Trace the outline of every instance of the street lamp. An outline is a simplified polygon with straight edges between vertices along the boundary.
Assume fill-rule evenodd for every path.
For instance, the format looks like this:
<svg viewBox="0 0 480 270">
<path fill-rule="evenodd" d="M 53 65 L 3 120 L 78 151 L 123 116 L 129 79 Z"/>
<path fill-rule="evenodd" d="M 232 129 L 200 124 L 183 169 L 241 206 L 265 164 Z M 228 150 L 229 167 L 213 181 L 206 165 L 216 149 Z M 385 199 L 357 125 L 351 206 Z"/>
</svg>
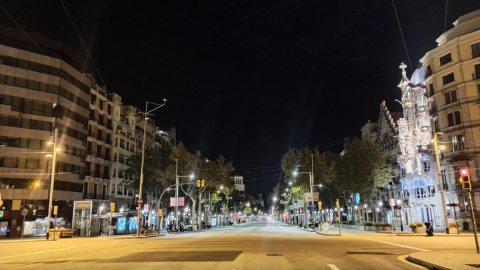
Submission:
<svg viewBox="0 0 480 270">
<path fill-rule="evenodd" d="M 57 149 L 56 145 L 57 139 L 57 129 L 55 129 L 54 134 L 54 138 L 53 142 L 49 142 L 46 144 L 51 145 L 53 145 L 53 149 L 52 154 L 47 154 L 46 157 L 52 157 L 51 174 L 50 187 L 49 198 L 49 202 L 47 220 L 47 240 L 50 228 L 50 222 L 52 210 L 53 191 L 54 187 L 55 169 L 56 164 L 57 152 L 61 149 Z"/>
<path fill-rule="evenodd" d="M 294 171 L 293 174 L 295 176 L 298 174 L 304 173 L 308 173 L 310 178 L 310 202 L 312 206 L 314 205 L 313 198 L 313 181 L 314 177 L 313 172 L 313 153 L 311 156 L 311 165 L 312 167 L 310 172 L 300 172 Z M 315 233 L 315 215 L 313 215 L 313 230 Z M 307 216 L 304 210 L 305 220 L 305 226 L 307 221 Z"/>
<path fill-rule="evenodd" d="M 448 223 L 447 215 L 446 210 L 445 197 L 444 192 L 443 179 L 441 171 L 439 156 L 439 152 L 440 150 L 438 146 L 438 140 L 437 135 L 441 135 L 445 133 L 440 132 L 436 132 L 434 135 L 434 141 L 433 139 L 435 150 L 436 162 L 437 166 L 438 178 L 440 185 L 441 196 L 442 202 L 442 206 L 443 210 L 446 233 L 449 234 Z M 442 146 L 441 149 L 443 149 Z"/>
<path fill-rule="evenodd" d="M 178 159 L 176 159 L 176 184 L 175 197 L 176 201 L 175 206 L 175 228 L 178 233 L 178 200 L 179 182 L 179 178 L 188 177 L 192 180 L 193 180 L 195 176 L 192 172 L 192 174 L 188 176 L 179 176 L 178 173 Z"/>
<path fill-rule="evenodd" d="M 146 134 L 146 124 L 150 113 L 164 106 L 165 106 L 167 99 L 163 98 L 164 103 L 162 104 L 158 104 L 146 101 L 146 107 L 144 115 L 144 123 L 143 134 L 142 151 L 141 168 L 140 175 L 139 196 L 137 202 L 138 206 L 137 213 L 138 218 L 137 223 L 137 237 L 141 236 L 140 235 L 141 212 L 141 205 L 142 204 L 138 203 L 142 198 L 142 189 L 144 177 L 144 158 L 145 154 Z M 149 111 L 148 110 L 148 105 L 149 103 L 158 106 L 153 109 Z"/>
</svg>

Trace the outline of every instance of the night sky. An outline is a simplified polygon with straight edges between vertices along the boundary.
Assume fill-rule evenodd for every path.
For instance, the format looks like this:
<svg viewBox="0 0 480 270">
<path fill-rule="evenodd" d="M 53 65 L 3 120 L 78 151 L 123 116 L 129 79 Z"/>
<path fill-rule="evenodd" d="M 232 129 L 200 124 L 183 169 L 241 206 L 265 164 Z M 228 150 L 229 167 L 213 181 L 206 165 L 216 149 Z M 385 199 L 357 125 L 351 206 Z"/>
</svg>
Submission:
<svg viewBox="0 0 480 270">
<path fill-rule="evenodd" d="M 190 150 L 200 150 L 207 158 L 216 159 L 220 154 L 233 162 L 239 175 L 243 175 L 247 190 L 251 194 L 263 193 L 265 198 L 282 176 L 280 158 L 290 147 L 317 146 L 321 149 L 339 153 L 342 149 L 343 137 L 357 135 L 361 126 L 369 120 L 378 121 L 379 105 L 384 99 L 391 111 L 401 111 L 400 105 L 393 100 L 401 98 L 397 85 L 401 78 L 400 62 L 406 62 L 410 77 L 411 70 L 391 1 L 326 0 L 304 1 L 281 0 L 261 1 L 78 1 L 63 0 L 65 5 L 92 56 L 98 71 L 95 76 L 101 85 L 106 85 L 109 91 L 120 94 L 124 103 L 134 105 L 144 110 L 146 101 L 161 103 L 164 97 L 168 99 L 167 105 L 155 113 L 156 124 L 162 129 L 177 128 L 177 141 L 183 141 Z M 443 33 L 445 20 L 445 0 L 394 0 L 413 69 L 424 54 L 437 46 L 435 40 Z M 27 32 L 38 32 L 44 36 L 61 40 L 86 55 L 79 39 L 60 1 L 14 1 L 0 0 L 1 5 Z M 480 0 L 458 0 L 449 2 L 447 17 L 447 30 L 453 27 L 452 23 L 460 16 L 480 8 Z M 1 9 L 0 23 L 17 27 Z"/>
</svg>

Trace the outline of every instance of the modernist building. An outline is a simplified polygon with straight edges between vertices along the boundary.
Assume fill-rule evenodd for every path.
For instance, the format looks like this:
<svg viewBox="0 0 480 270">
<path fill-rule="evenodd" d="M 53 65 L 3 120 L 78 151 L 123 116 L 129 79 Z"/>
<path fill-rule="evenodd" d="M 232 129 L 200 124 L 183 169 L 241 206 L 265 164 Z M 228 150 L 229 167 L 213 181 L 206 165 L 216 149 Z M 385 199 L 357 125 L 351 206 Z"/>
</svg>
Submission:
<svg viewBox="0 0 480 270">
<path fill-rule="evenodd" d="M 425 68 L 428 99 L 432 121 L 433 133 L 443 133 L 438 135 L 438 143 L 446 148 L 442 153 L 441 168 L 446 195 L 446 204 L 458 204 L 462 206 L 449 209 L 449 222 L 454 219 L 456 215 L 460 223 L 467 222 L 472 226 L 472 219 L 466 208 L 468 197 L 467 193 L 462 190 L 459 181 L 459 168 L 466 167 L 470 168 L 476 210 L 480 205 L 479 198 L 480 198 L 478 181 L 480 177 L 480 109 L 479 105 L 480 83 L 480 10 L 459 17 L 454 23 L 454 27 L 437 38 L 438 47 L 428 52 L 421 60 Z"/>
<path fill-rule="evenodd" d="M 400 169 L 401 197 L 402 214 L 406 223 L 411 222 L 423 223 L 428 222 L 432 223 L 433 227 L 437 229 L 446 229 L 444 214 L 444 207 L 442 202 L 440 181 L 437 171 L 435 149 L 434 145 L 431 141 L 433 137 L 426 91 L 425 78 L 423 66 L 419 66 L 410 79 L 406 77 L 406 65 L 402 64 L 400 67 L 402 70 L 402 79 L 399 85 L 402 95 L 401 103 L 403 107 L 404 118 L 399 119 L 398 124 L 399 129 L 398 136 L 400 149 L 400 153 L 397 160 L 400 165 Z M 446 203 L 453 202 L 455 195 L 455 190 L 444 190 Z M 454 220 L 454 213 L 448 211 L 446 216 L 450 217 L 449 222 Z M 443 181 L 443 186 L 448 187 L 450 183 Z"/>
<path fill-rule="evenodd" d="M 55 227 L 71 226 L 73 201 L 82 200 L 82 196 L 85 174 L 85 167 L 90 91 L 92 83 L 91 79 L 80 72 L 81 68 L 74 54 L 61 44 L 38 37 L 35 42 L 42 48 L 43 54 L 27 38 L 19 40 L 26 35 L 10 29 L 2 29 L 0 44 L 0 192 L 3 203 L 0 209 L 2 213 L 0 220 L 0 236 L 19 237 L 22 220 L 21 209 L 27 209 L 25 234 L 45 234 L 52 161 L 44 156 L 53 151 L 53 147 L 46 143 L 53 141 L 55 130 L 58 131 L 56 145 L 60 150 L 57 155 L 57 159 L 53 198 L 55 206 L 59 206 Z"/>
</svg>

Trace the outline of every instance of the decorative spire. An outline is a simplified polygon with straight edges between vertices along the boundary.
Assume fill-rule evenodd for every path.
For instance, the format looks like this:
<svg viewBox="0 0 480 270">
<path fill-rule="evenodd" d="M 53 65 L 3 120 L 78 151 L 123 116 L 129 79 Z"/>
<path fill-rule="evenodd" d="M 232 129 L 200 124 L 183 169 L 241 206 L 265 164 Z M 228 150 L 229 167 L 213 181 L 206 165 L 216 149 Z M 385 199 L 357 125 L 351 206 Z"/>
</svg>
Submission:
<svg viewBox="0 0 480 270">
<path fill-rule="evenodd" d="M 403 61 L 399 67 L 401 70 L 402 68 L 402 78 L 398 86 L 402 91 L 402 93 L 405 87 L 410 81 L 407 77 L 406 74 L 405 68 L 408 66 L 404 64 L 404 62 Z"/>
</svg>

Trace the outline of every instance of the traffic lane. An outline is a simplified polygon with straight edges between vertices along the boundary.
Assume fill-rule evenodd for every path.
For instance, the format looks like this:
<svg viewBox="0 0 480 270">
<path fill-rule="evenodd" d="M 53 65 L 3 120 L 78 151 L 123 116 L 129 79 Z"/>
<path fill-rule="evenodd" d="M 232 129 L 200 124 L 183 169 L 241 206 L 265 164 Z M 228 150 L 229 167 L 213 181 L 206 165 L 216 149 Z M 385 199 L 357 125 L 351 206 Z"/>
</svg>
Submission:
<svg viewBox="0 0 480 270">
<path fill-rule="evenodd" d="M 323 238 L 278 236 L 259 234 L 248 236 L 215 237 L 207 239 L 196 238 L 186 239 L 147 239 L 108 243 L 104 246 L 94 246 L 77 251 L 69 250 L 59 250 L 54 253 L 40 254 L 24 257 L 8 266 L 21 267 L 27 269 L 38 268 L 39 264 L 44 264 L 48 267 L 58 268 L 79 269 L 91 268 L 95 269 L 106 268 L 112 268 L 141 267 L 145 269 L 160 267 L 168 269 L 254 269 L 272 267 L 279 269 L 303 269 L 314 266 L 315 269 L 331 269 L 329 265 L 335 265 L 340 269 L 384 269 L 386 264 L 391 269 L 415 269 L 397 260 L 397 255 L 404 253 L 402 248 L 390 248 L 382 243 L 374 243 L 359 239 L 348 239 L 328 237 Z"/>
</svg>

